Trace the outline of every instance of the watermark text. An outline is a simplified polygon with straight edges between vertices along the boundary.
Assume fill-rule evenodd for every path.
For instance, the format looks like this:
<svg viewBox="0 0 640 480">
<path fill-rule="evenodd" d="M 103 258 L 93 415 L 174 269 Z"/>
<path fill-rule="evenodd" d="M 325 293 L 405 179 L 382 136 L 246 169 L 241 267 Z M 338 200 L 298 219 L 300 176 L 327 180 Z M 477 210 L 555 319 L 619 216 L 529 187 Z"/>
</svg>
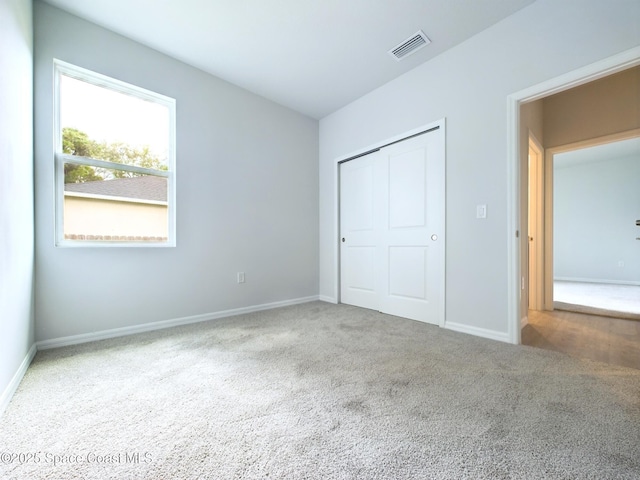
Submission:
<svg viewBox="0 0 640 480">
<path fill-rule="evenodd" d="M 131 451 L 108 453 L 91 452 L 85 453 L 57 453 L 38 451 L 33 452 L 0 452 L 0 464 L 8 465 L 11 464 L 38 464 L 55 466 L 60 465 L 87 464 L 148 464 L 153 462 L 153 455 L 148 452 L 143 452 Z"/>
</svg>

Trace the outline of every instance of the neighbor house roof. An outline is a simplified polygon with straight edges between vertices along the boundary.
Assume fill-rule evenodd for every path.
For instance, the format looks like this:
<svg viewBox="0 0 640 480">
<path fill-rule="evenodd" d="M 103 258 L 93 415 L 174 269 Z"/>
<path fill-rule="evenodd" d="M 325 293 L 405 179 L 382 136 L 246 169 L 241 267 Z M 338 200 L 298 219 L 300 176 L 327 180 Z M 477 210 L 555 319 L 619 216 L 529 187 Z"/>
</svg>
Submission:
<svg viewBox="0 0 640 480">
<path fill-rule="evenodd" d="M 65 184 L 65 192 L 83 193 L 86 194 L 130 198 L 144 200 L 167 202 L 167 178 L 148 175 L 138 177 L 117 179 L 79 183 L 71 183 Z"/>
</svg>

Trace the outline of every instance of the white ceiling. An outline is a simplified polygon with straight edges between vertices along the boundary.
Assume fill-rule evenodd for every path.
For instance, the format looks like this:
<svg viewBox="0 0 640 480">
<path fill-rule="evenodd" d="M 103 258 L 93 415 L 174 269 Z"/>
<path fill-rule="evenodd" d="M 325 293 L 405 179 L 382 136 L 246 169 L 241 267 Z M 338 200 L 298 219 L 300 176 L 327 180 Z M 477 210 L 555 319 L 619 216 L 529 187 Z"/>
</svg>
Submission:
<svg viewBox="0 0 640 480">
<path fill-rule="evenodd" d="M 98 24 L 260 95 L 317 119 L 321 118 L 474 35 L 533 2 L 535 0 L 89 0 L 45 0 L 51 4 Z M 399 63 L 386 52 L 421 29 L 432 40 L 431 44 Z"/>
<path fill-rule="evenodd" d="M 640 137 L 630 139 L 624 140 L 576 150 L 554 155 L 553 160 L 554 168 L 563 168 L 579 164 L 590 163 L 634 157 L 640 162 Z"/>
</svg>

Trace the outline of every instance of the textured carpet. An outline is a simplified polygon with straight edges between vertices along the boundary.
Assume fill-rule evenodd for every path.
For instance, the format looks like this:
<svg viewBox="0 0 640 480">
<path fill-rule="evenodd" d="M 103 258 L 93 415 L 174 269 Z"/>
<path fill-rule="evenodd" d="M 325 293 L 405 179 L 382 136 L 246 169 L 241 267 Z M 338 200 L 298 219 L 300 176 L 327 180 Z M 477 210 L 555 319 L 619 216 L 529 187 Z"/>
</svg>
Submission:
<svg viewBox="0 0 640 480">
<path fill-rule="evenodd" d="M 0 478 L 7 479 L 298 479 L 640 479 L 640 371 L 584 361 L 553 352 L 491 341 L 357 308 L 317 302 L 123 338 L 39 352 L 0 422 Z"/>
</svg>

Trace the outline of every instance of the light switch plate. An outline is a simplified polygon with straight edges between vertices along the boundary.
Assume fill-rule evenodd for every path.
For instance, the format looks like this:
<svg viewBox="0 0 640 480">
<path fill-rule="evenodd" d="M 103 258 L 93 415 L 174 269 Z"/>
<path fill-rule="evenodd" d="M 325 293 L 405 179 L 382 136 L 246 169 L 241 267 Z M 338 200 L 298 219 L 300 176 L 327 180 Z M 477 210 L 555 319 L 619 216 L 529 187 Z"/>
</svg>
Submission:
<svg viewBox="0 0 640 480">
<path fill-rule="evenodd" d="M 487 205 L 485 204 L 478 204 L 476 208 L 476 217 L 479 219 L 483 219 L 487 217 Z"/>
</svg>

